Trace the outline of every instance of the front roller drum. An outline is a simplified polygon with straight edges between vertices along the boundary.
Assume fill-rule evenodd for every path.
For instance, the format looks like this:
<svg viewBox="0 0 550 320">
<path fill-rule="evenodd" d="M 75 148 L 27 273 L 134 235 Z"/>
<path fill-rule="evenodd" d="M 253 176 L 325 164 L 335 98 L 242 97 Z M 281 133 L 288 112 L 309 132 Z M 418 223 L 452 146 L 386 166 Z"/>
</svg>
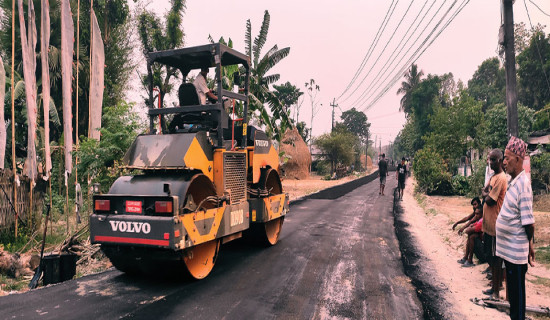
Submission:
<svg viewBox="0 0 550 320">
<path fill-rule="evenodd" d="M 284 215 L 283 217 L 269 221 L 264 224 L 263 224 L 265 231 L 265 236 L 267 241 L 269 245 L 274 245 L 278 242 L 284 219 Z"/>
<path fill-rule="evenodd" d="M 193 247 L 186 250 L 184 258 L 184 262 L 189 273 L 193 278 L 198 279 L 203 279 L 210 273 L 214 266 L 217 256 L 219 249 L 220 244 L 219 240 L 213 240 L 198 245 Z"/>
</svg>

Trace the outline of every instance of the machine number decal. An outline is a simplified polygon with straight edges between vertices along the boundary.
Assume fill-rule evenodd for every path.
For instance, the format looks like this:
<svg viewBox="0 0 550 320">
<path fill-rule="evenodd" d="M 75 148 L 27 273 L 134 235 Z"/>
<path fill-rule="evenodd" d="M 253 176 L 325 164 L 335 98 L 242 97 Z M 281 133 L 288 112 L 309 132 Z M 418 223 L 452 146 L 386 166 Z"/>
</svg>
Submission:
<svg viewBox="0 0 550 320">
<path fill-rule="evenodd" d="M 142 213 L 142 202 L 140 201 L 135 201 L 127 200 L 126 203 L 126 212 L 131 213 Z"/>
<path fill-rule="evenodd" d="M 244 216 L 243 211 L 241 208 L 240 210 L 232 211 L 230 216 L 231 220 L 230 225 L 232 227 L 243 223 L 244 221 Z"/>
<path fill-rule="evenodd" d="M 115 221 L 109 221 L 112 229 L 112 231 L 116 232 L 137 233 L 149 234 L 151 231 L 151 227 L 149 223 L 137 222 Z"/>
</svg>

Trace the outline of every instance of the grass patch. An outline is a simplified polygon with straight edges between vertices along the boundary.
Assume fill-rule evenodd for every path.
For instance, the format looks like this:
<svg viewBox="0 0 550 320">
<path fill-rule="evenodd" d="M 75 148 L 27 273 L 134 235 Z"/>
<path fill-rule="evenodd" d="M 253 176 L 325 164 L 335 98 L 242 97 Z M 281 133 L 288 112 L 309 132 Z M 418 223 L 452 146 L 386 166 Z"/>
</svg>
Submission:
<svg viewBox="0 0 550 320">
<path fill-rule="evenodd" d="M 426 207 L 426 200 L 427 198 L 425 194 L 418 192 L 415 191 L 414 194 L 414 196 L 417 202 L 422 209 L 425 209 Z"/>
<path fill-rule="evenodd" d="M 0 274 L 0 289 L 7 292 L 14 291 L 19 291 L 26 287 L 28 285 L 28 281 L 23 279 L 22 277 L 16 279 L 8 277 L 8 276 Z"/>
<path fill-rule="evenodd" d="M 546 287 L 550 287 L 550 279 L 534 275 L 532 276 L 536 278 L 533 280 L 528 280 L 532 283 L 537 285 L 541 285 Z"/>
<path fill-rule="evenodd" d="M 540 263 L 546 264 L 550 264 L 550 246 L 548 246 L 544 247 L 536 248 L 536 261 Z"/>
</svg>

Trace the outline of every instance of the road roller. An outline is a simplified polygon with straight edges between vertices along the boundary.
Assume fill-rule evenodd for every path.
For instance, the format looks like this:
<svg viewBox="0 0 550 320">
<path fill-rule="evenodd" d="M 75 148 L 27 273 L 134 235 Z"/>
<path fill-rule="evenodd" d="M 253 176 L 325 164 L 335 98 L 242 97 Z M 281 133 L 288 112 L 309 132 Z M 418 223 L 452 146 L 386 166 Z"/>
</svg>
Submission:
<svg viewBox="0 0 550 320">
<path fill-rule="evenodd" d="M 249 57 L 223 44 L 216 43 L 207 45 L 148 53 L 147 62 L 149 94 L 148 105 L 149 128 L 146 134 L 139 135 L 124 156 L 123 164 L 129 174 L 119 177 L 106 192 L 93 195 L 93 212 L 90 218 L 90 238 L 92 243 L 101 245 L 101 249 L 117 269 L 130 274 L 158 274 L 187 272 L 194 279 L 204 279 L 213 268 L 222 244 L 244 237 L 272 246 L 278 242 L 285 216 L 289 209 L 288 195 L 283 192 L 279 171 L 279 159 L 277 151 L 264 131 L 248 124 L 250 61 Z M 157 65 L 164 65 L 169 70 L 179 70 L 183 79 L 187 79 L 190 72 L 206 67 L 215 69 L 214 90 L 217 100 L 201 105 L 194 85 L 184 80 L 179 89 L 179 105 L 163 108 L 155 107 L 153 80 Z M 227 76 L 233 77 L 234 88 L 227 88 Z M 227 70 L 238 70 L 229 76 Z"/>
</svg>

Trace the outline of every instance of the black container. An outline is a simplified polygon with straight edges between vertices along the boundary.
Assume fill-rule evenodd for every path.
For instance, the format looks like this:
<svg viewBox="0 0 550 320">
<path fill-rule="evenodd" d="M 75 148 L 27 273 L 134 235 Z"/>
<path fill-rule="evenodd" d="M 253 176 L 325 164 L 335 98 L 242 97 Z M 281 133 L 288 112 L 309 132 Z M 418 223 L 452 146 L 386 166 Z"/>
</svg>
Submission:
<svg viewBox="0 0 550 320">
<path fill-rule="evenodd" d="M 44 285 L 53 284 L 61 282 L 72 279 L 76 273 L 76 264 L 78 256 L 74 254 L 64 254 L 60 255 L 48 255 L 43 257 L 43 262 L 44 272 L 43 283 Z"/>
</svg>

